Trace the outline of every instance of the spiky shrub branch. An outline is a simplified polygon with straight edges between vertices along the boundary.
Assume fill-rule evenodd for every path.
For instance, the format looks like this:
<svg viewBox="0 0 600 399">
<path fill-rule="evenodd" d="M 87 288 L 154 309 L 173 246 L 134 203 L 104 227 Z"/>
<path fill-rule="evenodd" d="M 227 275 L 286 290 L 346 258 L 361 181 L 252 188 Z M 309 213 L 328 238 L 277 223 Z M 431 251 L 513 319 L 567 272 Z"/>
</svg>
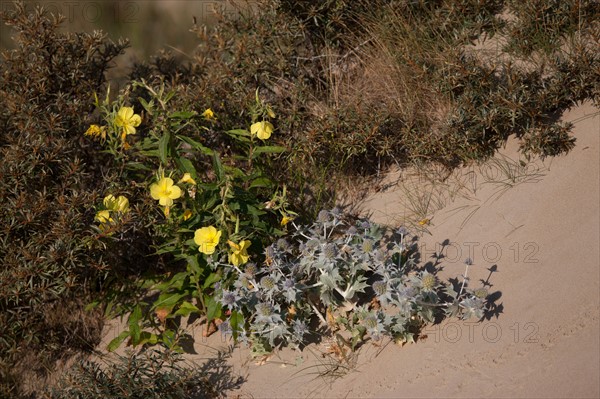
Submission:
<svg viewBox="0 0 600 399">
<path fill-rule="evenodd" d="M 213 364 L 209 361 L 208 365 L 216 370 L 218 365 L 221 369 L 221 375 L 213 375 L 213 370 L 205 370 L 205 367 L 186 363 L 180 354 L 174 353 L 149 350 L 141 352 L 131 352 L 124 356 L 118 356 L 114 359 L 90 360 L 81 361 L 72 367 L 61 379 L 55 388 L 50 389 L 47 393 L 47 398 L 58 399 L 77 399 L 81 398 L 98 399 L 145 398 L 162 399 L 204 399 L 221 397 L 224 392 L 219 392 L 216 388 L 231 388 L 239 383 L 241 379 L 236 379 L 228 374 L 229 368 L 220 361 Z M 211 378 L 220 379 L 212 382 Z"/>
</svg>

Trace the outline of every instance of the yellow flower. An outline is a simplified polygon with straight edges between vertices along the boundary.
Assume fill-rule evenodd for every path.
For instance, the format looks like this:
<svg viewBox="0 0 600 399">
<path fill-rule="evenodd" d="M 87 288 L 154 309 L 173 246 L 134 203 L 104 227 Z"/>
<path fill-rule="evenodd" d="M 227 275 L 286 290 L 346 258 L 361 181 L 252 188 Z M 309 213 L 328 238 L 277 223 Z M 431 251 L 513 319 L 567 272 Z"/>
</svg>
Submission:
<svg viewBox="0 0 600 399">
<path fill-rule="evenodd" d="M 282 218 L 281 222 L 281 226 L 283 226 L 287 225 L 290 221 L 294 220 L 294 217 L 291 217 L 287 215 L 284 215 Z"/>
<path fill-rule="evenodd" d="M 198 228 L 195 232 L 194 241 L 199 247 L 199 251 L 205 254 L 210 255 L 214 253 L 217 246 L 219 242 L 221 235 L 221 231 L 219 231 L 213 226 Z"/>
<path fill-rule="evenodd" d="M 173 204 L 173 200 L 181 197 L 181 190 L 176 184 L 175 186 L 172 179 L 167 177 L 162 177 L 158 182 L 151 185 L 150 188 L 150 192 L 153 199 L 158 200 L 160 205 L 168 207 Z"/>
<path fill-rule="evenodd" d="M 104 206 L 107 210 L 123 212 L 124 213 L 129 210 L 129 202 L 127 198 L 122 196 L 115 198 L 111 193 L 104 198 L 103 202 Z"/>
<path fill-rule="evenodd" d="M 430 219 L 426 218 L 421 220 L 417 223 L 422 226 L 427 225 L 431 224 L 430 223 Z"/>
<path fill-rule="evenodd" d="M 248 240 L 242 240 L 239 245 L 229 240 L 228 243 L 232 249 L 233 252 L 229 254 L 229 262 L 235 266 L 243 265 L 248 261 L 249 257 L 247 250 L 252 243 Z"/>
<path fill-rule="evenodd" d="M 136 129 L 141 123 L 141 118 L 138 114 L 134 114 L 134 111 L 132 107 L 121 107 L 118 112 L 115 121 L 116 125 L 122 128 L 122 138 L 124 139 L 126 135 L 132 134 L 136 134 Z"/>
<path fill-rule="evenodd" d="M 262 122 L 257 122 L 251 125 L 250 131 L 253 136 L 256 135 L 260 140 L 265 140 L 269 139 L 274 129 L 273 125 L 267 121 L 260 121 Z"/>
<path fill-rule="evenodd" d="M 186 221 L 192 216 L 192 212 L 188 209 L 184 211 L 183 217 L 184 221 Z"/>
<path fill-rule="evenodd" d="M 214 112 L 209 108 L 202 113 L 202 116 L 207 120 L 216 120 Z"/>
<path fill-rule="evenodd" d="M 103 224 L 107 223 L 111 223 L 114 221 L 113 220 L 110 216 L 110 211 L 108 210 L 100 210 L 102 211 L 98 211 L 95 217 L 95 220 Z"/>
<path fill-rule="evenodd" d="M 190 173 L 185 173 L 182 178 L 177 182 L 180 183 L 187 183 L 191 184 L 196 185 L 196 181 L 191 177 Z"/>
<path fill-rule="evenodd" d="M 84 134 L 84 135 L 94 137 L 100 137 L 104 140 L 106 137 L 106 127 L 93 124 L 92 124 Z"/>
</svg>

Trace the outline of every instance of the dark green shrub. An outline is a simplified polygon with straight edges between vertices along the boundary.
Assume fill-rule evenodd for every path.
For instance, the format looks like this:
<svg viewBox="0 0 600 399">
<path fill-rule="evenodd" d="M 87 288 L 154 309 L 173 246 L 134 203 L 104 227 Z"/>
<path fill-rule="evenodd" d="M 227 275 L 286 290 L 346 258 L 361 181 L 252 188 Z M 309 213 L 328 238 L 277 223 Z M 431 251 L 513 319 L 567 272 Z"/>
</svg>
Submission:
<svg viewBox="0 0 600 399">
<path fill-rule="evenodd" d="M 59 20 L 38 9 L 28 14 L 22 3 L 16 3 L 14 9 L 3 14 L 4 21 L 14 29 L 16 36 L 16 50 L 4 52 L 0 68 L 0 193 L 5 205 L 0 211 L 0 345 L 0 379 L 2 383 L 0 395 L 18 397 L 20 383 L 27 381 L 29 373 L 45 372 L 56 357 L 68 355 L 70 351 L 89 350 L 99 340 L 100 326 L 91 320 L 98 319 L 98 315 L 86 315 L 82 309 L 105 265 L 104 259 L 89 249 L 85 241 L 89 225 L 94 213 L 90 212 L 103 184 L 98 170 L 89 167 L 93 158 L 103 159 L 80 139 L 93 94 L 104 85 L 104 74 L 112 59 L 123 51 L 125 44 L 108 42 L 100 33 L 71 35 L 58 32 Z"/>
<path fill-rule="evenodd" d="M 509 0 L 507 4 L 509 10 L 516 19 L 509 24 L 507 50 L 517 54 L 528 55 L 537 51 L 554 53 L 563 42 L 564 38 L 578 31 L 586 31 L 592 23 L 597 22 L 600 17 L 600 4 L 594 0 L 565 1 L 557 0 L 533 0 L 529 1 Z"/>
</svg>

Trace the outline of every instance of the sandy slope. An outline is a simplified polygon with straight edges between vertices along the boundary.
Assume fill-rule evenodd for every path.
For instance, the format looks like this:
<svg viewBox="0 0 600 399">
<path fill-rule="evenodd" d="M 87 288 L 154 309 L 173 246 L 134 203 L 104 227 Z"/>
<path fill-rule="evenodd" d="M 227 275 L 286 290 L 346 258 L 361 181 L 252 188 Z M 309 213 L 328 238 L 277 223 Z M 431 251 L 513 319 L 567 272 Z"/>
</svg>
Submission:
<svg viewBox="0 0 600 399">
<path fill-rule="evenodd" d="M 478 287 L 480 279 L 489 281 L 499 313 L 480 323 L 451 320 L 426 329 L 427 339 L 402 347 L 389 343 L 381 348 L 369 344 L 362 348 L 352 370 L 337 367 L 320 354 L 326 345 L 312 345 L 300 354 L 285 349 L 260 366 L 251 361 L 247 349 L 235 349 L 219 380 L 224 394 L 232 397 L 377 397 L 489 397 L 598 398 L 600 394 L 600 286 L 600 175 L 600 110 L 585 104 L 570 111 L 564 118 L 576 123 L 577 147 L 568 155 L 536 162 L 525 169 L 519 166 L 516 145 L 512 141 L 503 152 L 502 161 L 485 167 L 464 168 L 449 178 L 445 186 L 417 182 L 422 191 L 431 193 L 425 207 L 419 207 L 413 194 L 415 181 L 404 175 L 390 175 L 388 189 L 371 195 L 362 205 L 363 211 L 379 223 L 397 224 L 418 217 L 411 210 L 420 209 L 432 222 L 421 231 L 420 248 L 423 262 L 429 262 L 436 251 L 442 253 L 443 279 L 464 274 L 464 259 L 469 256 L 475 261 L 469 272 L 471 284 Z M 189 359 L 200 362 L 213 356 L 215 350 L 226 350 L 230 344 L 216 336 L 202 340 L 196 330 L 195 354 Z M 244 381 L 241 385 L 234 382 L 240 375 Z"/>
<path fill-rule="evenodd" d="M 549 160 L 528 172 L 538 177 L 501 191 L 503 173 L 487 171 L 474 174 L 476 194 L 469 199 L 461 198 L 438 211 L 432 219 L 431 236 L 425 235 L 421 244 L 427 254 L 447 238 L 451 243 L 446 250 L 445 275 L 456 275 L 463 271 L 462 259 L 470 254 L 475 262 L 472 283 L 489 275 L 487 268 L 496 265 L 497 271 L 490 276 L 491 292 L 498 291 L 502 296 L 495 302 L 504 308 L 499 317 L 476 325 L 453 321 L 434 328 L 427 341 L 398 351 L 385 352 L 360 376 L 371 383 L 348 386 L 349 396 L 399 397 L 600 397 L 599 297 L 600 239 L 599 151 L 600 119 L 595 108 L 583 105 L 564 116 L 576 124 L 577 146 L 569 155 Z M 392 215 L 397 192 L 392 190 L 368 200 L 366 206 L 373 211 L 374 218 L 384 222 Z M 515 148 L 508 147 L 504 152 L 509 158 L 518 158 Z M 344 383 L 335 383 L 334 388 L 339 393 Z M 393 367 L 376 367 L 379 362 Z"/>
</svg>

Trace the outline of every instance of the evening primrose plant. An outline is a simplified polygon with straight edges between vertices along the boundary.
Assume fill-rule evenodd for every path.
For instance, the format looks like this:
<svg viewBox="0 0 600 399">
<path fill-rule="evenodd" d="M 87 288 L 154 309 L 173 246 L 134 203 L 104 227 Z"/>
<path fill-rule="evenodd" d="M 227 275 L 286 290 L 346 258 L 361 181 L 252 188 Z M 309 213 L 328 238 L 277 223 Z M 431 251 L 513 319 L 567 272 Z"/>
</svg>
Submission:
<svg viewBox="0 0 600 399">
<path fill-rule="evenodd" d="M 113 102 L 107 97 L 103 102 L 95 101 L 105 122 L 90 130 L 107 150 L 122 162 L 124 175 L 136 187 L 137 197 L 131 200 L 158 211 L 135 214 L 151 230 L 152 246 L 166 266 L 166 273 L 143 278 L 138 285 L 143 292 L 156 294 L 141 297 L 125 306 L 109 303 L 107 307 L 128 318 L 128 328 L 110 343 L 109 349 L 115 349 L 125 341 L 134 346 L 160 343 L 171 349 L 180 349 L 179 342 L 185 333 L 180 327 L 182 317 L 194 315 L 205 319 L 207 324 L 231 315 L 231 309 L 216 295 L 223 289 L 232 288 L 242 267 L 251 261 L 260 262 L 266 245 L 273 239 L 283 234 L 282 228 L 295 214 L 287 208 L 286 189 L 277 187 L 261 170 L 262 159 L 282 152 L 286 149 L 270 143 L 277 130 L 271 120 L 276 117 L 269 105 L 264 103 L 256 92 L 256 103 L 249 111 L 248 127 L 218 132 L 231 138 L 231 149 L 211 147 L 210 134 L 215 134 L 213 124 L 218 116 L 209 107 L 201 112 L 180 104 L 174 100 L 174 92 L 166 91 L 163 84 L 156 88 L 143 81 L 132 84 L 135 88 L 144 90 L 146 97 L 137 99 L 143 108 L 144 118 L 135 113 L 135 107 L 126 106 L 128 89 Z M 243 321 L 241 313 L 234 313 L 231 322 L 236 326 Z M 110 214 L 102 215 L 104 224 L 109 223 Z M 100 212 L 109 210 L 101 207 Z"/>
</svg>

